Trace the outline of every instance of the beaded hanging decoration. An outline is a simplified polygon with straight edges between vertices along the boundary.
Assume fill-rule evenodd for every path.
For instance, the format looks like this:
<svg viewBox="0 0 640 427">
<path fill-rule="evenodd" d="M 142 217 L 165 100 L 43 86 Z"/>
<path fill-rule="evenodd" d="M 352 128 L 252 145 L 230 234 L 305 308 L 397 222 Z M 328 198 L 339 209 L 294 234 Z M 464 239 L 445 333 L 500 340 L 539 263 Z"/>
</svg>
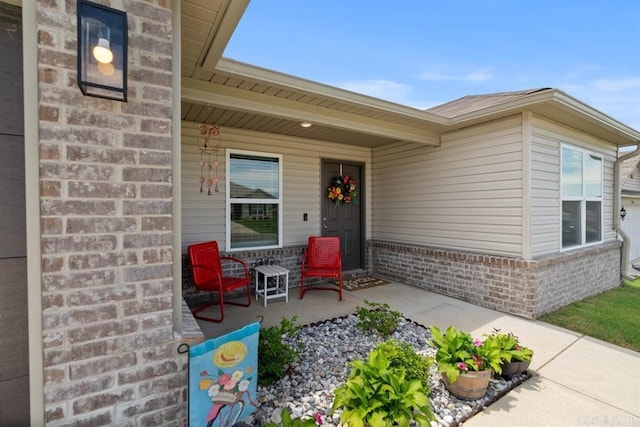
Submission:
<svg viewBox="0 0 640 427">
<path fill-rule="evenodd" d="M 218 125 L 200 124 L 199 130 L 202 137 L 199 142 L 200 152 L 201 156 L 199 164 L 200 168 L 200 193 L 204 193 L 204 186 L 208 187 L 207 195 L 211 195 L 211 187 L 214 186 L 214 192 L 219 192 L 219 184 L 220 178 L 218 172 L 219 163 L 218 158 L 218 153 L 221 149 L 220 130 Z M 206 170 L 206 178 L 205 175 L 205 168 Z"/>
</svg>

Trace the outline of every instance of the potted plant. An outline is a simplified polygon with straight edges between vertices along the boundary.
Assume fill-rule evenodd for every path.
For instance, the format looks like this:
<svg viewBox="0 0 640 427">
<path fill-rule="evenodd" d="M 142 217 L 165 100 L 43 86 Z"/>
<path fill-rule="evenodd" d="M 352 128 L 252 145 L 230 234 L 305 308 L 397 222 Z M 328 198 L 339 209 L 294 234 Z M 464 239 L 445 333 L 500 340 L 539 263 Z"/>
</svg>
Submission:
<svg viewBox="0 0 640 427">
<path fill-rule="evenodd" d="M 507 380 L 526 371 L 531 363 L 533 352 L 530 348 L 523 346 L 519 341 L 518 337 L 511 333 L 501 333 L 497 328 L 490 334 L 486 334 L 487 339 L 493 340 L 499 345 L 502 355 L 502 371 L 501 376 Z"/>
<path fill-rule="evenodd" d="M 453 326 L 449 326 L 444 333 L 437 326 L 431 326 L 432 344 L 437 350 L 435 359 L 445 387 L 455 396 L 464 399 L 479 399 L 485 394 L 493 371 L 501 375 L 502 353 L 497 340 L 488 337 L 485 341 L 472 338 L 469 333 L 458 330 Z"/>
</svg>

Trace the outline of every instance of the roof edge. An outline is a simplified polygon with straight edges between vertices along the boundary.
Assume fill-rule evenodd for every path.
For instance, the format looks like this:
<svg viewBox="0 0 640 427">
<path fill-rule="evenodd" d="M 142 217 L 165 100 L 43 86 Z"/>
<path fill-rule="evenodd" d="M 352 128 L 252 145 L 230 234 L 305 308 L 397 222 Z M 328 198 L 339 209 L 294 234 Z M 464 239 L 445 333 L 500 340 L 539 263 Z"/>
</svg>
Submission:
<svg viewBox="0 0 640 427">
<path fill-rule="evenodd" d="M 551 88 L 546 90 L 540 90 L 531 94 L 506 102 L 459 115 L 450 119 L 448 123 L 460 125 L 464 124 L 465 122 L 496 114 L 503 114 L 525 109 L 529 106 L 551 102 L 570 110 L 603 128 L 629 139 L 629 145 L 640 143 L 640 132 L 573 97 L 558 89 Z"/>
<path fill-rule="evenodd" d="M 355 104 L 368 108 L 373 108 L 418 119 L 430 121 L 437 124 L 444 125 L 448 124 L 448 118 L 419 109 L 340 88 L 268 69 L 241 62 L 230 58 L 222 57 L 216 65 L 216 70 L 221 72 L 239 77 L 262 82 L 266 84 L 275 84 L 311 95 L 315 95 L 333 99 L 337 101 Z"/>
</svg>

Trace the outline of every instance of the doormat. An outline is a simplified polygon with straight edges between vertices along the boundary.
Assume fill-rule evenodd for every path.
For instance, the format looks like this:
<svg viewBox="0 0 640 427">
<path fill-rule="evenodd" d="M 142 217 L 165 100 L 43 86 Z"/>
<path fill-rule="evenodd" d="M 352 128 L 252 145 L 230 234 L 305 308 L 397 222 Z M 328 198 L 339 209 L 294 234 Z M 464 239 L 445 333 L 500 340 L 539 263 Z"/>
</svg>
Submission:
<svg viewBox="0 0 640 427">
<path fill-rule="evenodd" d="M 360 277 L 355 277 L 351 279 L 343 281 L 343 287 L 345 290 L 354 291 L 384 285 L 390 283 L 389 281 L 373 276 L 362 276 Z"/>
</svg>

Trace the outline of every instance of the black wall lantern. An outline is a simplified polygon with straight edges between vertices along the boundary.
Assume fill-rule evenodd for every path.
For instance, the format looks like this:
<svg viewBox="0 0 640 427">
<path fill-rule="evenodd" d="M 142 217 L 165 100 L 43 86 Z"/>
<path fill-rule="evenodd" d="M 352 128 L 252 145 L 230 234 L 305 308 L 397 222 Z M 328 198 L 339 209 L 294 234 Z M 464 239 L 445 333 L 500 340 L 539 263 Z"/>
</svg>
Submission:
<svg viewBox="0 0 640 427">
<path fill-rule="evenodd" d="M 77 7 L 78 52 L 77 81 L 83 95 L 91 96 L 127 102 L 127 47 L 128 41 L 127 16 L 126 12 L 121 11 L 85 0 L 79 0 Z"/>
<path fill-rule="evenodd" d="M 620 211 L 620 216 L 622 221 L 624 221 L 625 218 L 627 213 L 625 209 L 624 208 L 623 206 Z"/>
</svg>

